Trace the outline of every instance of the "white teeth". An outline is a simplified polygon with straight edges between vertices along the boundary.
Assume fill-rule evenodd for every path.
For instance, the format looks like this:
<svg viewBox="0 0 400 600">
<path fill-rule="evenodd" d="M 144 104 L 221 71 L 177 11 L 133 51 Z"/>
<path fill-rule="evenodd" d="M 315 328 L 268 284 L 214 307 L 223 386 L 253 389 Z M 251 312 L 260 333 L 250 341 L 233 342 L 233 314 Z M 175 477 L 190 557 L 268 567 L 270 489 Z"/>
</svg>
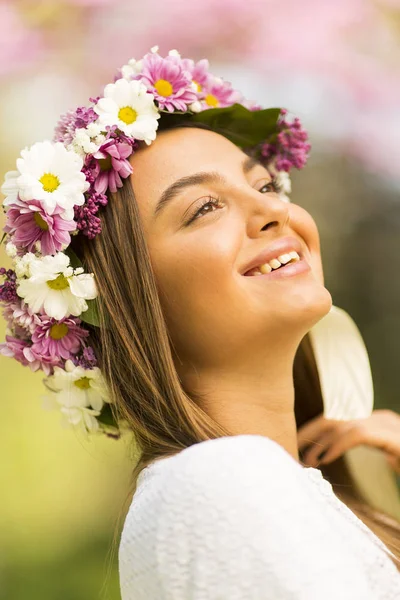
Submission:
<svg viewBox="0 0 400 600">
<path fill-rule="evenodd" d="M 296 251 L 292 251 L 292 252 L 281 255 L 273 259 L 267 263 L 263 264 L 258 267 L 258 272 L 255 268 L 251 274 L 253 275 L 257 275 L 270 273 L 273 270 L 278 268 L 282 265 L 291 262 L 295 262 L 300 260 L 300 256 Z"/>
<path fill-rule="evenodd" d="M 260 273 L 266 274 L 271 272 L 272 271 L 272 267 L 267 263 L 260 266 L 259 269 L 262 272 Z"/>
<path fill-rule="evenodd" d="M 281 265 L 280 261 L 277 259 L 272 259 L 268 264 L 274 269 L 276 269 L 280 267 Z"/>
</svg>

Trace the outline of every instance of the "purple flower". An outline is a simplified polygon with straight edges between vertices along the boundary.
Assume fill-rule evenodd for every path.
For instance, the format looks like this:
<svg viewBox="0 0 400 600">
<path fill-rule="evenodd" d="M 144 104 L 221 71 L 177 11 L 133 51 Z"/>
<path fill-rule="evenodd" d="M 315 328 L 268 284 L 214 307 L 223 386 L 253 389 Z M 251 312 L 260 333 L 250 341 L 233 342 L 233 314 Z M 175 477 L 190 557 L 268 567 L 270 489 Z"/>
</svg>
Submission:
<svg viewBox="0 0 400 600">
<path fill-rule="evenodd" d="M 61 215 L 65 209 L 57 205 L 52 215 L 48 215 L 44 209 L 40 201 L 34 200 L 26 202 L 17 199 L 8 207 L 6 225 L 3 230 L 13 235 L 13 243 L 17 246 L 24 248 L 29 252 L 35 252 L 35 242 L 40 241 L 41 245 L 41 253 L 44 255 L 53 255 L 57 252 L 65 248 L 70 244 L 71 238 L 69 232 L 73 231 L 77 228 L 75 220 L 64 220 Z"/>
<path fill-rule="evenodd" d="M 55 129 L 53 141 L 56 142 L 62 142 L 65 146 L 71 143 L 75 135 L 75 130 L 78 128 L 86 128 L 88 124 L 97 120 L 98 116 L 95 112 L 92 107 L 79 107 L 74 111 L 69 111 L 63 115 L 60 118 Z M 94 101 L 96 99 L 90 99 Z"/>
<path fill-rule="evenodd" d="M 311 146 L 307 141 L 309 136 L 297 117 L 290 124 L 285 118 L 288 110 L 282 109 L 277 125 L 278 129 L 278 133 L 272 141 L 268 141 L 261 145 L 261 154 L 267 161 L 274 160 L 275 168 L 279 171 L 284 171 L 289 172 L 292 167 L 299 169 L 303 168 L 306 163 Z"/>
<path fill-rule="evenodd" d="M 164 59 L 155 53 L 147 53 L 143 59 L 142 72 L 133 78 L 142 81 L 153 95 L 158 104 L 160 109 L 165 109 L 170 112 L 177 110 L 186 112 L 188 105 L 197 100 L 197 95 L 192 88 L 192 80 L 191 73 L 183 68 L 181 57 L 173 56 L 168 56 Z"/>
<path fill-rule="evenodd" d="M 11 303 L 18 302 L 19 298 L 16 291 L 16 274 L 14 270 L 10 269 L 6 270 L 3 266 L 0 270 L 0 275 L 6 278 L 4 282 L 0 287 L 0 302 Z"/>
<path fill-rule="evenodd" d="M 230 82 L 225 81 L 222 79 L 210 75 L 203 90 L 204 94 L 203 101 L 202 100 L 203 109 L 227 107 L 242 101 L 243 97 L 241 93 L 233 89 Z"/>
<path fill-rule="evenodd" d="M 72 317 L 68 317 L 58 320 L 44 315 L 40 317 L 40 324 L 36 326 L 35 330 L 32 334 L 32 346 L 25 353 L 25 357 L 41 361 L 47 361 L 53 365 L 57 365 L 61 359 L 68 360 L 79 351 L 85 338 L 89 335 L 89 331 L 80 326 L 81 320 Z"/>
<path fill-rule="evenodd" d="M 108 200 L 106 195 L 92 192 L 83 206 L 74 206 L 74 217 L 77 223 L 77 229 L 80 231 L 90 239 L 92 239 L 101 232 L 101 220 L 96 215 L 99 209 L 99 206 L 104 206 L 107 204 Z"/>
<path fill-rule="evenodd" d="M 88 162 L 92 165 L 92 175 L 94 178 L 93 186 L 95 191 L 100 194 L 104 194 L 109 189 L 113 194 L 123 185 L 122 178 L 128 177 L 132 172 L 132 167 L 127 159 L 132 153 L 132 145 L 124 142 L 120 142 L 118 139 L 112 138 L 105 142 Z M 93 164 L 93 158 L 97 160 Z"/>
<path fill-rule="evenodd" d="M 93 348 L 90 346 L 86 346 L 83 350 L 82 354 L 78 356 L 75 356 L 71 359 L 75 366 L 80 366 L 86 369 L 91 369 L 97 366 L 97 360 L 95 356 Z"/>
</svg>

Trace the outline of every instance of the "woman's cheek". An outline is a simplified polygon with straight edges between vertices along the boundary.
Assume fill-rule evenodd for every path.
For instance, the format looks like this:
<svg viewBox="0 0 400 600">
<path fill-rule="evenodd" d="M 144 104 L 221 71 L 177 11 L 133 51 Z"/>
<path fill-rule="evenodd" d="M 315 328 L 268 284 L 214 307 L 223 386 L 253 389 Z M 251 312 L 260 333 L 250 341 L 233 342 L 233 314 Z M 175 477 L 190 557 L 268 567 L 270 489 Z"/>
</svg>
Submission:
<svg viewBox="0 0 400 600">
<path fill-rule="evenodd" d="M 324 284 L 324 277 L 321 253 L 320 238 L 317 225 L 310 213 L 298 205 L 291 203 L 291 215 L 290 224 L 293 230 L 301 237 L 307 248 L 310 256 L 311 266 L 315 275 L 323 286 Z"/>
</svg>

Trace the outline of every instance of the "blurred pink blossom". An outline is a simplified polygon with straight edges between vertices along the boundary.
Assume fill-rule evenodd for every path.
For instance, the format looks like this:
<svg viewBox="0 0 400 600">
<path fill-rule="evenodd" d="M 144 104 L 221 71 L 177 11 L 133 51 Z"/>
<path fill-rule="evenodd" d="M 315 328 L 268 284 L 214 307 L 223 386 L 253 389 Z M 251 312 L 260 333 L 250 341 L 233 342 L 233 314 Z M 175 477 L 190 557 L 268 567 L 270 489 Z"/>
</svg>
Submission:
<svg viewBox="0 0 400 600">
<path fill-rule="evenodd" d="M 216 64 L 234 64 L 243 69 L 248 68 L 269 85 L 294 78 L 321 82 L 321 88 L 327 81 L 334 92 L 329 99 L 331 106 L 340 106 L 344 98 L 352 121 L 349 137 L 353 139 L 371 127 L 371 135 L 376 141 L 367 148 L 365 143 L 354 141 L 348 149 L 372 162 L 374 154 L 385 169 L 389 168 L 389 160 L 380 160 L 390 145 L 386 140 L 396 135 L 391 126 L 383 134 L 373 132 L 374 122 L 369 123 L 371 113 L 400 112 L 400 48 L 397 21 L 400 15 L 400 0 L 301 0 L 203 0 L 188 5 L 180 0 L 149 0 L 139 4 L 131 0 L 70 0 L 57 4 L 57 19 L 47 31 L 28 29 L 11 3 L 0 0 L 0 21 L 3 25 L 0 43 L 0 76 L 12 72 L 38 58 L 46 45 L 53 62 L 68 69 L 68 57 L 71 65 L 84 65 L 84 72 L 75 74 L 96 83 L 111 81 L 114 72 L 131 58 L 141 58 L 153 45 L 159 45 L 161 55 L 165 56 L 170 49 L 176 48 L 184 58 L 209 59 L 211 73 L 224 77 L 215 68 Z M 68 32 L 71 20 L 62 18 L 64 10 L 74 17 L 74 44 Z"/>
<path fill-rule="evenodd" d="M 1 25 L 0 48 L 0 76 L 15 72 L 18 69 L 25 68 L 40 56 L 44 48 L 41 32 L 28 28 L 24 23 L 15 7 L 8 2 L 0 1 L 0 21 Z"/>
<path fill-rule="evenodd" d="M 101 6 L 109 4 L 115 4 L 115 0 L 64 0 L 64 3 L 66 3 L 78 6 L 87 7 L 92 7 Z"/>
</svg>

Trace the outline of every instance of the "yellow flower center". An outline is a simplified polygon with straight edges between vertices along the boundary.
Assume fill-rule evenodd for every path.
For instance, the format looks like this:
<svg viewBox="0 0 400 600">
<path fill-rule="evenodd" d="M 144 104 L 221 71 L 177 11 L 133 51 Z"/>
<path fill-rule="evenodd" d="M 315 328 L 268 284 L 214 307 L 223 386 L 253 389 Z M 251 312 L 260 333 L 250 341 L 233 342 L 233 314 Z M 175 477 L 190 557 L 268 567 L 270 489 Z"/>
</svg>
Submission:
<svg viewBox="0 0 400 600">
<path fill-rule="evenodd" d="M 129 125 L 136 121 L 137 117 L 137 113 L 132 107 L 128 106 L 120 108 L 120 109 L 118 113 L 118 118 L 125 123 Z"/>
<path fill-rule="evenodd" d="M 154 86 L 157 91 L 161 96 L 166 97 L 170 96 L 173 92 L 173 88 L 170 82 L 166 80 L 162 79 L 159 79 L 154 85 Z"/>
<path fill-rule="evenodd" d="M 56 279 L 47 281 L 48 288 L 59 291 L 65 289 L 69 287 L 69 284 L 67 280 L 63 274 L 59 274 L 57 278 Z"/>
<path fill-rule="evenodd" d="M 219 105 L 219 101 L 218 100 L 215 96 L 211 94 L 207 94 L 205 98 L 205 102 L 210 106 L 212 107 L 216 107 Z"/>
<path fill-rule="evenodd" d="M 197 91 L 200 92 L 202 91 L 202 85 L 200 83 L 193 79 L 193 84 L 194 82 L 197 87 Z"/>
<path fill-rule="evenodd" d="M 98 162 L 101 170 L 103 171 L 107 171 L 111 169 L 112 165 L 112 160 L 110 155 L 109 155 L 104 159 L 99 159 Z"/>
<path fill-rule="evenodd" d="M 59 178 L 56 176 L 50 173 L 45 173 L 39 180 L 43 187 L 44 191 L 49 192 L 53 192 L 59 187 L 60 183 Z"/>
<path fill-rule="evenodd" d="M 52 339 L 57 340 L 61 339 L 67 334 L 69 330 L 67 325 L 65 323 L 61 323 L 59 324 L 54 324 L 50 329 L 50 336 Z"/>
<path fill-rule="evenodd" d="M 80 389 L 85 390 L 90 388 L 90 379 L 87 377 L 85 376 L 79 379 L 74 382 L 75 386 L 76 386 Z"/>
<path fill-rule="evenodd" d="M 47 231 L 49 229 L 48 225 L 37 211 L 34 214 L 34 220 L 37 225 L 43 230 Z"/>
</svg>

